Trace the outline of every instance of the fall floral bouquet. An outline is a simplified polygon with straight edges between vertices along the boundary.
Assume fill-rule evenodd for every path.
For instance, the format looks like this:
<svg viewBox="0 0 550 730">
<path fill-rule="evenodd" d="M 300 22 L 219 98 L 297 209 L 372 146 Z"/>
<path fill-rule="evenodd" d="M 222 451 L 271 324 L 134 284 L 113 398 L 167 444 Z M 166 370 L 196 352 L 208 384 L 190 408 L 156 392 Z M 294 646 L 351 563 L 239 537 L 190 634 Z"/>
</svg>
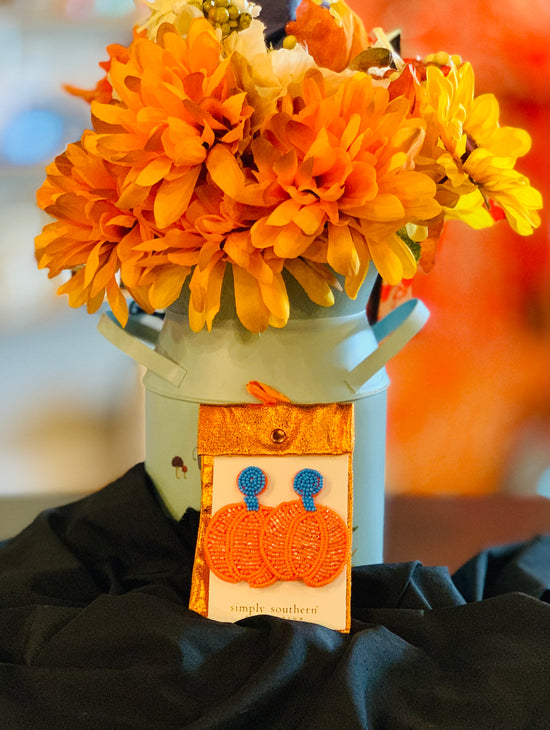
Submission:
<svg viewBox="0 0 550 730">
<path fill-rule="evenodd" d="M 54 277 L 67 270 L 72 274 L 58 291 L 68 295 L 70 305 L 96 311 L 105 298 L 123 326 L 128 318 L 127 293 L 147 312 L 166 308 L 178 298 L 186 281 L 189 288 L 189 320 L 192 330 L 210 329 L 220 306 L 224 277 L 231 269 L 237 317 L 252 332 L 286 325 L 290 309 L 285 277 L 293 277 L 315 304 L 326 307 L 334 302 L 333 290 L 341 288 L 355 299 L 372 261 L 385 283 L 394 284 L 432 265 L 436 243 L 446 220 L 459 218 L 474 228 L 488 227 L 502 217 L 520 235 L 527 235 L 540 224 L 541 196 L 515 168 L 516 160 L 530 149 L 530 138 L 524 130 L 499 125 L 499 106 L 493 94 L 475 96 L 472 66 L 443 52 L 421 60 L 401 58 L 381 28 L 368 32 L 344 1 L 302 0 L 280 49 L 267 47 L 259 6 L 244 0 L 153 0 L 129 47 L 110 45 L 103 78 L 92 91 L 69 90 L 90 102 L 92 126 L 47 168 L 47 178 L 37 194 L 39 206 L 54 218 L 36 239 L 37 263 Z"/>
</svg>

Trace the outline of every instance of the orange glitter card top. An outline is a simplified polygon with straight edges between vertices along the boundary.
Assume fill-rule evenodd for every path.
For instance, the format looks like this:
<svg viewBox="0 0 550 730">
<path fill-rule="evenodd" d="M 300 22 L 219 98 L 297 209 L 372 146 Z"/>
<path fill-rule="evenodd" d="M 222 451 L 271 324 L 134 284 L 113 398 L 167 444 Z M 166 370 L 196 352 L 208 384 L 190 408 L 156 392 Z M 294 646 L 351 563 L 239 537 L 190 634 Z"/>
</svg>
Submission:
<svg viewBox="0 0 550 730">
<path fill-rule="evenodd" d="M 198 453 L 202 455 L 236 455 L 340 454 L 352 452 L 353 447 L 353 411 L 351 405 L 342 403 L 302 406 L 284 403 L 268 406 L 247 404 L 222 406 L 201 404 L 198 434 Z"/>
</svg>

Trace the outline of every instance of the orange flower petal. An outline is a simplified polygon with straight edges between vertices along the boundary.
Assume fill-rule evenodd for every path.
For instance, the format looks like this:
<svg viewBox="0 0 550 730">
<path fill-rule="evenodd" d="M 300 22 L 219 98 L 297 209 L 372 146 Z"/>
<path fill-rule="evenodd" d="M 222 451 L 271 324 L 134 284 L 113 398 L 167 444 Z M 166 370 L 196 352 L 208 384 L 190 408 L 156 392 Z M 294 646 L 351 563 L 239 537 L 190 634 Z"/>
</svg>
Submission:
<svg viewBox="0 0 550 730">
<path fill-rule="evenodd" d="M 226 265 L 222 258 L 224 253 L 220 251 L 210 259 L 207 266 L 203 269 L 195 267 L 189 283 L 190 294 L 189 309 L 189 321 L 191 329 L 196 332 L 200 331 L 206 323 L 210 329 L 215 316 L 219 310 L 221 290 L 221 285 Z M 211 283 L 210 276 L 214 276 Z"/>
<path fill-rule="evenodd" d="M 330 287 L 323 277 L 318 274 L 309 264 L 300 259 L 290 259 L 285 262 L 285 267 L 303 288 L 310 299 L 316 304 L 327 307 L 334 304 L 334 295 Z"/>
<path fill-rule="evenodd" d="M 164 180 L 161 184 L 157 193 L 154 204 L 154 213 L 155 219 L 159 228 L 164 229 L 176 222 L 185 211 L 191 198 L 201 168 L 197 166 L 192 168 L 178 178 L 170 181 Z"/>
<path fill-rule="evenodd" d="M 296 225 L 300 228 L 302 232 L 308 236 L 316 236 L 320 234 L 326 221 L 326 214 L 322 207 L 318 204 L 317 205 L 313 204 L 302 207 L 294 217 L 293 220 Z"/>
<path fill-rule="evenodd" d="M 285 283 L 282 274 L 277 274 L 272 277 L 272 281 L 268 283 L 264 282 L 260 282 L 260 289 L 262 298 L 265 305 L 271 314 L 279 321 L 287 323 L 290 313 L 289 301 Z"/>
<path fill-rule="evenodd" d="M 405 213 L 405 209 L 399 198 L 395 195 L 391 194 L 378 194 L 372 201 L 368 201 L 358 208 L 352 208 L 345 210 L 349 215 L 355 216 L 375 222 L 398 221 L 403 220 Z"/>
<path fill-rule="evenodd" d="M 328 239 L 327 258 L 328 262 L 335 271 L 345 276 L 353 275 L 357 273 L 359 266 L 359 261 L 355 247 L 350 227 L 347 225 L 336 226 L 330 223 L 328 226 Z"/>
<path fill-rule="evenodd" d="M 237 315 L 244 327 L 254 333 L 259 333 L 265 330 L 269 323 L 269 311 L 263 301 L 259 284 L 246 270 L 234 265 L 233 267 L 233 278 L 234 284 L 236 309 Z"/>
<path fill-rule="evenodd" d="M 128 319 L 128 308 L 126 300 L 115 279 L 113 278 L 106 283 L 105 290 L 109 304 L 115 316 L 122 326 L 126 326 Z"/>
<path fill-rule="evenodd" d="M 244 175 L 235 158 L 224 145 L 218 144 L 209 151 L 206 161 L 207 168 L 213 180 L 222 190 L 232 197 L 238 199 L 239 195 L 243 190 L 245 185 L 245 180 Z"/>
<path fill-rule="evenodd" d="M 271 226 L 283 227 L 291 223 L 300 210 L 300 204 L 291 199 L 287 199 L 275 208 L 268 217 L 266 223 Z"/>
<path fill-rule="evenodd" d="M 352 274 L 345 277 L 345 293 L 352 299 L 356 298 L 368 272 L 371 260 L 369 249 L 363 237 L 359 232 L 352 228 L 351 232 L 355 249 L 358 257 L 359 264 L 356 271 Z"/>
<path fill-rule="evenodd" d="M 295 258 L 302 255 L 316 236 L 308 236 L 301 231 L 298 226 L 292 222 L 281 228 L 279 228 L 273 244 L 273 248 L 275 255 L 282 259 L 291 258 Z"/>
<path fill-rule="evenodd" d="M 173 303 L 179 296 L 184 283 L 189 271 L 188 267 L 172 266 L 166 266 L 156 272 L 154 280 L 150 289 L 149 300 L 152 306 L 156 309 L 162 309 Z"/>
<path fill-rule="evenodd" d="M 226 265 L 226 261 L 219 260 L 212 269 L 208 282 L 206 297 L 205 316 L 205 321 L 208 331 L 211 331 L 214 318 L 217 314 L 220 308 L 221 294 Z"/>
<path fill-rule="evenodd" d="M 166 176 L 172 167 L 172 163 L 169 158 L 162 156 L 154 159 L 140 171 L 136 179 L 136 185 L 147 187 L 151 186 L 158 182 Z"/>
</svg>

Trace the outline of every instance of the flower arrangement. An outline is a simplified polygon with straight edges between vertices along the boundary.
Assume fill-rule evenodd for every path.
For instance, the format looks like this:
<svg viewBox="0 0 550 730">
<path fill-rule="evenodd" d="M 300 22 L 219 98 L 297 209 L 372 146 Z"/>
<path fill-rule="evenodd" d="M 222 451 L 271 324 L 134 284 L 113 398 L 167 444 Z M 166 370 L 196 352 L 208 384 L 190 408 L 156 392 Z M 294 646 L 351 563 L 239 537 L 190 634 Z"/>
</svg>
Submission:
<svg viewBox="0 0 550 730">
<path fill-rule="evenodd" d="M 122 326 L 128 319 L 127 293 L 147 312 L 168 307 L 178 298 L 186 281 L 189 287 L 189 320 L 192 330 L 211 329 L 219 308 L 226 269 L 231 268 L 237 316 L 246 328 L 254 332 L 285 325 L 291 311 L 284 277 L 292 276 L 317 306 L 332 306 L 336 288 L 355 299 L 372 261 L 385 283 L 394 284 L 432 266 L 436 244 L 445 221 L 458 218 L 477 230 L 504 218 L 517 234 L 528 235 L 540 224 L 541 197 L 514 165 L 530 148 L 530 136 L 521 129 L 499 126 L 499 105 L 492 93 L 475 96 L 473 68 L 458 57 L 441 52 L 423 59 L 402 59 L 381 29 L 367 30 L 343 0 L 302 0 L 280 49 L 267 47 L 259 6 L 245 0 L 151 0 L 148 17 L 135 29 L 131 44 L 109 46 L 104 77 L 92 91 L 69 90 L 90 102 L 92 126 L 47 168 L 47 177 L 37 194 L 38 205 L 54 218 L 35 240 L 38 265 L 54 277 L 67 270 L 72 276 L 57 290 L 68 295 L 70 305 L 96 311 L 106 298 Z"/>
</svg>

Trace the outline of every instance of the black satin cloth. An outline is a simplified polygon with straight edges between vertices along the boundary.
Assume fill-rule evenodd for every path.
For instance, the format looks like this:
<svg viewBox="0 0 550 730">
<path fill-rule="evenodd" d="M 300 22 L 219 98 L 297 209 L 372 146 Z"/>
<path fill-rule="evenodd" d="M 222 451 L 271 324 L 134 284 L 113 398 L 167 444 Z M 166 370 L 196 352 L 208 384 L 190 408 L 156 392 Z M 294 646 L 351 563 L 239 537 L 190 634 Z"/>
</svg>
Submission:
<svg viewBox="0 0 550 730">
<path fill-rule="evenodd" d="M 348 636 L 317 625 L 263 616 L 250 617 L 233 624 L 217 623 L 187 609 L 199 513 L 190 509 L 178 524 L 165 515 L 141 463 L 120 479 L 83 500 L 43 513 L 17 537 L 0 544 L 0 729 L 99 730 L 191 728 L 229 730 L 235 728 L 269 729 L 438 728 L 550 728 L 550 536 L 478 555 L 451 577 L 445 568 L 424 567 L 419 562 L 355 567 L 352 580 L 352 630 Z"/>
</svg>

